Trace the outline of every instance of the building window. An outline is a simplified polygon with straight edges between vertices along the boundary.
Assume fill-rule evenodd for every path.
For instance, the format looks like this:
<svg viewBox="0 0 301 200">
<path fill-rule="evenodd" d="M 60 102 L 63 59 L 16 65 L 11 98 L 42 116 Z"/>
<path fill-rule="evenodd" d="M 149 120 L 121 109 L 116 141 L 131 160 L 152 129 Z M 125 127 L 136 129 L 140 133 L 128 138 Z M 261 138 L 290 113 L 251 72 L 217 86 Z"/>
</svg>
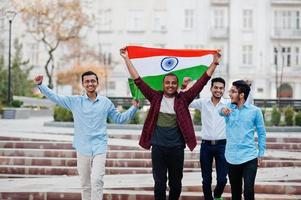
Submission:
<svg viewBox="0 0 301 200">
<path fill-rule="evenodd" d="M 153 31 L 158 32 L 165 32 L 167 31 L 166 22 L 166 11 L 164 10 L 156 10 L 154 11 L 153 24 Z"/>
<path fill-rule="evenodd" d="M 278 64 L 278 50 L 275 46 L 274 48 L 274 65 L 277 66 Z"/>
<path fill-rule="evenodd" d="M 244 10 L 243 11 L 243 23 L 242 25 L 243 29 L 248 30 L 254 29 L 253 28 L 253 11 L 248 9 Z"/>
<path fill-rule="evenodd" d="M 112 61 L 112 44 L 110 43 L 102 43 L 98 45 L 98 50 L 100 55 L 99 56 L 99 60 L 101 63 L 110 65 Z"/>
<path fill-rule="evenodd" d="M 99 15 L 98 22 L 97 26 L 98 24 L 98 30 L 101 31 L 111 31 L 112 29 L 112 13 L 111 9 L 101 9 L 103 10 L 99 10 Z"/>
<path fill-rule="evenodd" d="M 217 8 L 213 10 L 213 28 L 216 29 L 222 29 L 226 28 L 226 18 L 227 18 L 226 14 L 226 10 L 221 8 Z"/>
<path fill-rule="evenodd" d="M 295 47 L 295 56 L 294 54 L 295 60 L 295 65 L 297 66 L 301 64 L 300 61 L 300 56 L 301 58 L 300 52 L 300 48 L 299 47 Z"/>
<path fill-rule="evenodd" d="M 301 27 L 300 20 L 300 11 L 298 10 L 277 10 L 275 11 L 274 12 L 274 17 L 275 29 L 280 30 L 300 30 L 300 25 Z"/>
<path fill-rule="evenodd" d="M 274 64 L 278 66 L 291 67 L 295 67 L 300 65 L 300 61 L 301 57 L 300 52 L 300 47 L 298 46 L 283 46 L 279 47 L 275 46 L 274 49 Z"/>
<path fill-rule="evenodd" d="M 242 64 L 244 65 L 248 65 L 248 66 L 253 64 L 253 47 L 250 45 L 245 45 L 243 46 L 242 47 Z"/>
<path fill-rule="evenodd" d="M 144 14 L 143 10 L 129 10 L 128 15 L 127 27 L 128 31 L 144 31 Z"/>
<path fill-rule="evenodd" d="M 193 9 L 185 9 L 184 12 L 184 29 L 189 30 L 193 29 L 194 27 L 194 22 L 195 18 L 194 14 L 195 14 Z"/>
<path fill-rule="evenodd" d="M 257 88 L 257 92 L 259 93 L 263 93 L 264 91 L 264 89 L 262 88 Z"/>
</svg>

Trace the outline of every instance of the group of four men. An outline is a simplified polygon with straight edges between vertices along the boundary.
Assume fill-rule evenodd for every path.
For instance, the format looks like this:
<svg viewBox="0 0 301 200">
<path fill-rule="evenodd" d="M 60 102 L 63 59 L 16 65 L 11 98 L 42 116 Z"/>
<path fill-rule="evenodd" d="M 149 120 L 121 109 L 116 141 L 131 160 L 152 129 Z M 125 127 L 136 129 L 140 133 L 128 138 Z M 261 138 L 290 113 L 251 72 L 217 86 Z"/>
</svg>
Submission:
<svg viewBox="0 0 301 200">
<path fill-rule="evenodd" d="M 166 200 L 166 184 L 168 179 L 170 200 L 178 200 L 181 194 L 184 160 L 184 151 L 186 144 L 191 151 L 196 147 L 197 142 L 190 114 L 189 107 L 201 110 L 202 116 L 202 123 L 200 160 L 203 180 L 203 191 L 205 200 L 220 199 L 227 181 L 228 173 L 231 186 L 232 200 L 241 199 L 243 180 L 244 186 L 243 191 L 245 200 L 254 199 L 254 185 L 257 168 L 265 149 L 265 131 L 263 119 L 260 109 L 251 104 L 245 103 L 250 91 L 248 84 L 242 80 L 233 82 L 232 86 L 229 92 L 231 102 L 224 99 L 225 81 L 221 78 L 214 78 L 211 82 L 211 98 L 194 100 L 212 76 L 222 56 L 217 52 L 213 57 L 213 61 L 204 74 L 188 89 L 178 92 L 179 82 L 177 76 L 171 73 L 165 75 L 163 79 L 163 91 L 154 90 L 144 82 L 131 62 L 126 48 L 121 48 L 120 54 L 124 60 L 128 70 L 136 85 L 151 104 L 142 131 L 139 143 L 145 149 L 151 149 L 152 168 L 154 183 L 154 199 L 159 200 Z M 98 76 L 93 72 L 89 71 L 82 74 L 82 85 L 85 89 L 85 94 L 81 96 L 59 96 L 42 84 L 43 76 L 39 75 L 34 80 L 41 92 L 52 101 L 72 111 L 74 118 L 74 136 L 73 145 L 77 152 L 77 167 L 80 179 L 83 200 L 98 200 L 103 198 L 103 177 L 105 173 L 105 161 L 108 137 L 106 131 L 107 126 L 106 122 L 108 117 L 117 123 L 123 123 L 133 117 L 138 109 L 139 102 L 133 99 L 133 106 L 123 113 L 119 113 L 111 101 L 106 97 L 97 94 L 96 90 L 99 85 Z M 213 157 L 215 162 L 217 177 L 217 183 L 213 193 L 211 189 L 212 179 L 212 171 Z M 258 135 L 258 149 L 255 143 L 254 138 L 255 127 Z"/>
</svg>

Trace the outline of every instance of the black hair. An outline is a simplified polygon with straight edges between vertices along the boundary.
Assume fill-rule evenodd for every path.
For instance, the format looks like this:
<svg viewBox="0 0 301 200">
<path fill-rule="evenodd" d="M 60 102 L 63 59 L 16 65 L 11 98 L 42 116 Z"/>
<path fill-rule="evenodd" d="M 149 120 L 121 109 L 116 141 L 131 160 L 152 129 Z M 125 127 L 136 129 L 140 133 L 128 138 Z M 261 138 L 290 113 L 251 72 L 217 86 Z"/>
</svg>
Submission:
<svg viewBox="0 0 301 200">
<path fill-rule="evenodd" d="M 247 100 L 250 90 L 250 86 L 243 80 L 239 80 L 235 81 L 231 84 L 236 87 L 238 91 L 238 93 L 244 93 L 244 97 L 245 101 Z"/>
<path fill-rule="evenodd" d="M 178 79 L 178 77 L 173 73 L 167 73 L 169 74 L 165 74 L 162 81 L 163 81 L 164 84 L 164 81 L 167 76 L 172 76 L 176 77 L 177 83 L 179 82 Z"/>
<path fill-rule="evenodd" d="M 83 80 L 84 76 L 95 75 L 97 81 L 98 83 L 98 78 L 97 74 L 92 71 L 88 71 L 84 72 L 81 76 L 82 80 L 83 83 Z"/>
<path fill-rule="evenodd" d="M 223 84 L 225 88 L 225 80 L 224 79 L 220 77 L 215 77 L 217 78 L 213 78 L 211 81 L 211 87 L 213 87 L 213 84 L 216 82 L 223 83 Z"/>
</svg>

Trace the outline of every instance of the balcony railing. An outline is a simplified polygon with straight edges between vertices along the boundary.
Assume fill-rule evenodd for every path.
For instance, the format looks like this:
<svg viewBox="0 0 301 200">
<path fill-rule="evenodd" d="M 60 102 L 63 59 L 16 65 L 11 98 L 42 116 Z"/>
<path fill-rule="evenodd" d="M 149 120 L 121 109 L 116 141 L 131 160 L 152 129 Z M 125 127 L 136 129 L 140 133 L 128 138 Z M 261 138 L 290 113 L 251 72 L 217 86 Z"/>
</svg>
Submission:
<svg viewBox="0 0 301 200">
<path fill-rule="evenodd" d="M 220 5 L 228 5 L 230 0 L 211 0 L 211 4 Z"/>
<path fill-rule="evenodd" d="M 210 37 L 213 38 L 228 38 L 229 34 L 229 30 L 228 27 L 222 28 L 216 28 L 212 27 L 210 30 Z"/>
<path fill-rule="evenodd" d="M 301 0 L 271 0 L 271 4 L 280 5 L 301 5 Z"/>
<path fill-rule="evenodd" d="M 272 33 L 272 37 L 276 39 L 301 39 L 301 29 L 286 29 L 274 28 L 273 32 Z"/>
</svg>

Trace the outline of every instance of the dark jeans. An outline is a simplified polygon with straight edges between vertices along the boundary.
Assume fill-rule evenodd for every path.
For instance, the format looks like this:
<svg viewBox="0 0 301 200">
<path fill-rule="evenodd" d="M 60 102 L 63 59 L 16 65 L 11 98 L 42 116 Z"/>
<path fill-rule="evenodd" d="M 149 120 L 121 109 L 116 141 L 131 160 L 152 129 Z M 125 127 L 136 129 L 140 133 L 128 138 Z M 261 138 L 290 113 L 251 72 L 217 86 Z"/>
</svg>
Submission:
<svg viewBox="0 0 301 200">
<path fill-rule="evenodd" d="M 231 186 L 232 200 L 240 200 L 243 198 L 241 197 L 242 191 L 242 183 L 243 181 L 244 189 L 244 199 L 247 200 L 254 200 L 254 187 L 255 179 L 257 171 L 257 158 L 254 159 L 249 161 L 238 165 L 235 165 L 229 164 L 229 178 Z"/>
<path fill-rule="evenodd" d="M 180 196 L 181 192 L 182 185 L 181 181 L 183 176 L 184 152 L 184 147 L 165 147 L 153 145 L 152 148 L 152 164 L 153 176 L 155 183 L 154 192 L 156 200 L 166 200 L 166 193 L 167 171 L 168 173 L 169 195 L 169 200 L 178 200 Z"/>
<path fill-rule="evenodd" d="M 216 169 L 217 177 L 217 182 L 216 186 L 214 190 L 214 197 L 219 198 L 217 197 L 221 197 L 227 182 L 227 177 L 228 169 L 226 160 L 224 155 L 225 151 L 225 144 L 214 144 L 214 145 L 202 142 L 201 146 L 200 155 L 200 160 L 202 176 L 203 181 L 202 182 L 203 191 L 205 199 L 206 200 L 213 200 L 211 185 L 212 185 L 212 171 L 213 157 L 215 160 Z"/>
</svg>

